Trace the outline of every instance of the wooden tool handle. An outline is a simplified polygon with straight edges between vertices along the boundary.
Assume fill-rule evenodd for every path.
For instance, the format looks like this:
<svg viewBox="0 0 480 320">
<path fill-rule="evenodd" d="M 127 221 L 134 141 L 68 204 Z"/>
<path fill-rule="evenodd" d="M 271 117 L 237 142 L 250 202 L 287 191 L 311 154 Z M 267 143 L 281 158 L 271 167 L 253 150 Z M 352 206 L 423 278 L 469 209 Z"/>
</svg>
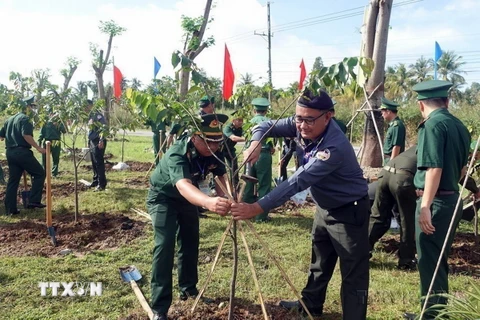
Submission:
<svg viewBox="0 0 480 320">
<path fill-rule="evenodd" d="M 130 280 L 130 282 L 132 289 L 133 289 L 136 296 L 142 307 L 147 314 L 150 320 L 154 319 L 153 318 L 153 312 L 150 307 L 143 294 L 137 284 L 134 280 Z"/>
<path fill-rule="evenodd" d="M 52 209 L 51 188 L 51 159 L 50 155 L 51 149 L 51 142 L 47 140 L 46 145 L 46 155 L 45 153 L 46 161 L 45 169 L 46 177 L 46 223 L 47 227 L 51 227 L 52 225 Z"/>
</svg>

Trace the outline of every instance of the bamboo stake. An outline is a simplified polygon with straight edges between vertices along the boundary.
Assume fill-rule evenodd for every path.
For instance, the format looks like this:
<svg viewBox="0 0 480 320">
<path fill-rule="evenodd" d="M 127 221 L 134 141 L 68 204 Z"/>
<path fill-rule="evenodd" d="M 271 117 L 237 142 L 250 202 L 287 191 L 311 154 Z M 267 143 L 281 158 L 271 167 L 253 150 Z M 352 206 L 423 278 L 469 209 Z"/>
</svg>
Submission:
<svg viewBox="0 0 480 320">
<path fill-rule="evenodd" d="M 224 232 L 220 241 L 213 263 L 209 272 L 206 280 L 198 295 L 197 296 L 191 309 L 192 314 L 195 310 L 197 305 L 204 293 L 210 281 L 215 268 L 219 259 L 220 254 L 226 238 L 228 234 L 233 223 L 233 219 L 231 219 Z"/>
<path fill-rule="evenodd" d="M 282 275 L 285 280 L 289 285 L 302 306 L 304 310 L 307 314 L 309 318 L 309 319 L 313 320 L 313 317 L 304 303 L 300 295 L 287 275 L 283 268 L 272 253 L 265 242 L 264 242 L 255 230 L 255 229 L 251 221 L 248 220 L 244 220 L 247 225 L 251 231 L 263 247 L 263 248 L 269 257 L 275 264 L 280 271 Z"/>
<path fill-rule="evenodd" d="M 251 254 L 250 251 L 245 235 L 242 229 L 241 224 L 239 224 L 239 229 L 240 233 L 246 252 L 248 260 L 251 270 L 256 289 L 257 289 L 261 306 L 262 311 L 264 316 L 264 319 L 267 320 L 269 319 L 268 316 L 260 287 L 258 279 Z"/>
</svg>

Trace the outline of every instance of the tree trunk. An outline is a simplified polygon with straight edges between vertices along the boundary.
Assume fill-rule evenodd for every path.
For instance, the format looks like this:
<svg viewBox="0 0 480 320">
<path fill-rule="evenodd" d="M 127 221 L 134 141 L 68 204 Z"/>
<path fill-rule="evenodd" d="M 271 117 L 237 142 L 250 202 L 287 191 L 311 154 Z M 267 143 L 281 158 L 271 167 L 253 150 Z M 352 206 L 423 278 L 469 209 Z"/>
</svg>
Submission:
<svg viewBox="0 0 480 320">
<path fill-rule="evenodd" d="M 180 73 L 180 100 L 183 101 L 188 93 L 190 76 L 190 70 L 184 69 L 182 69 Z"/>
<path fill-rule="evenodd" d="M 105 91 L 104 83 L 103 78 L 103 74 L 101 73 L 96 72 L 96 74 L 98 94 L 99 99 L 103 99 L 105 104 L 104 107 L 104 115 L 106 123 L 109 124 L 110 122 L 109 102 Z"/>
<path fill-rule="evenodd" d="M 381 104 L 381 99 L 384 94 L 383 84 L 385 75 L 385 69 L 386 53 L 388 38 L 389 23 L 393 0 L 371 0 L 369 14 L 367 19 L 365 52 L 366 56 L 371 58 L 375 63 L 373 71 L 367 82 L 367 95 L 370 95 L 373 90 L 380 84 L 380 86 L 368 101 L 373 111 L 374 117 L 370 111 L 367 114 L 364 130 L 363 147 L 364 149 L 361 161 L 362 166 L 378 167 L 382 166 L 381 141 L 383 142 L 384 122 L 378 109 Z M 376 121 L 380 136 L 379 139 L 373 121 Z M 375 34 L 372 33 L 375 29 Z"/>
</svg>

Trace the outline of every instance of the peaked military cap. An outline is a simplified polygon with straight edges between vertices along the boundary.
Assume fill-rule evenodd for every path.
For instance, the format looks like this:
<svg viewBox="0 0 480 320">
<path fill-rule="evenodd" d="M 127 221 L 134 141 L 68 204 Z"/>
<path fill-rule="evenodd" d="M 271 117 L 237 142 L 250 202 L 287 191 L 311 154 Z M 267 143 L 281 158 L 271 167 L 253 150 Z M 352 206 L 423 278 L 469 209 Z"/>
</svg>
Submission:
<svg viewBox="0 0 480 320">
<path fill-rule="evenodd" d="M 215 142 L 221 142 L 223 139 L 222 127 L 226 122 L 228 120 L 228 116 L 223 114 L 206 114 L 201 116 L 202 120 L 200 127 L 201 131 L 197 131 L 194 133 L 202 136 L 205 140 Z"/>
<path fill-rule="evenodd" d="M 381 101 L 382 104 L 379 109 L 382 110 L 386 110 L 397 111 L 397 109 L 400 104 L 394 102 L 382 96 Z"/>
<path fill-rule="evenodd" d="M 204 108 L 208 106 L 212 103 L 214 103 L 214 98 L 213 96 L 211 97 L 207 95 L 205 95 L 200 99 L 199 104 L 200 108 Z"/>
<path fill-rule="evenodd" d="M 308 89 L 306 89 L 298 100 L 297 105 L 307 108 L 319 110 L 331 110 L 334 105 L 332 100 L 326 92 L 322 90 L 320 90 L 317 96 Z"/>
<path fill-rule="evenodd" d="M 255 110 L 260 111 L 267 111 L 270 104 L 269 100 L 265 98 L 255 98 L 251 102 L 255 109 Z"/>
<path fill-rule="evenodd" d="M 430 81 L 425 81 L 417 84 L 412 87 L 412 90 L 418 93 L 417 100 L 422 100 L 434 98 L 444 98 L 448 97 L 448 91 L 454 84 L 448 81 L 438 80 L 428 80 Z"/>
<path fill-rule="evenodd" d="M 36 106 L 35 99 L 35 97 L 36 96 L 32 95 L 28 97 L 23 99 L 23 102 L 28 106 Z"/>
</svg>

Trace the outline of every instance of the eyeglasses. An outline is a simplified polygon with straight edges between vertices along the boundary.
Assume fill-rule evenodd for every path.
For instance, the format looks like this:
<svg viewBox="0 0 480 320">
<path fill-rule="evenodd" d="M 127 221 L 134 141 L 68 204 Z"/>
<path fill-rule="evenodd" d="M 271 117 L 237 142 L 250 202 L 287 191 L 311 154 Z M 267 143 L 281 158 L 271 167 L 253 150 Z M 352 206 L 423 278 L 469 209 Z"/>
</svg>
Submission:
<svg viewBox="0 0 480 320">
<path fill-rule="evenodd" d="M 325 115 L 328 111 L 319 115 L 318 117 L 314 118 L 304 118 L 297 116 L 294 117 L 295 122 L 296 124 L 300 124 L 304 123 L 308 126 L 313 126 L 315 123 L 315 121 Z"/>
</svg>

